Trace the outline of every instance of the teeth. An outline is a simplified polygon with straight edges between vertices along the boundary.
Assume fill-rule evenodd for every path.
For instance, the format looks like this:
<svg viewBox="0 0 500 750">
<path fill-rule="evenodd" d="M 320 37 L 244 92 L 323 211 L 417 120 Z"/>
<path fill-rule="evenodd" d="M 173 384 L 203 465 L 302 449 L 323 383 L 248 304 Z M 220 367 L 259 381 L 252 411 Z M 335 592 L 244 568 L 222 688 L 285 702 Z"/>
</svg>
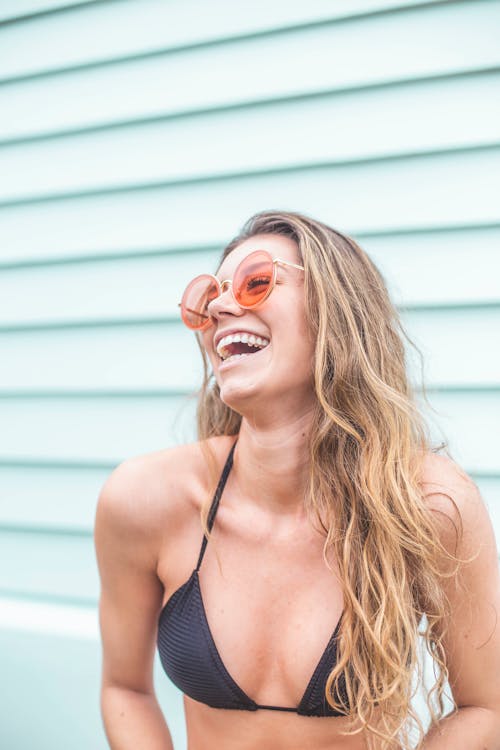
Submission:
<svg viewBox="0 0 500 750">
<path fill-rule="evenodd" d="M 232 360 L 246 357 L 250 356 L 249 353 L 242 353 L 238 354 L 235 354 L 231 355 L 224 360 L 225 362 L 232 361 Z"/>
<path fill-rule="evenodd" d="M 255 335 L 242 332 L 242 333 L 231 334 L 221 339 L 217 346 L 217 352 L 222 359 L 228 359 L 230 355 L 226 348 L 229 344 L 241 342 L 253 346 L 260 348 L 263 348 L 269 344 L 269 340 L 263 337 L 260 337 Z M 240 355 L 231 355 L 234 356 L 247 356 L 244 354 Z"/>
</svg>

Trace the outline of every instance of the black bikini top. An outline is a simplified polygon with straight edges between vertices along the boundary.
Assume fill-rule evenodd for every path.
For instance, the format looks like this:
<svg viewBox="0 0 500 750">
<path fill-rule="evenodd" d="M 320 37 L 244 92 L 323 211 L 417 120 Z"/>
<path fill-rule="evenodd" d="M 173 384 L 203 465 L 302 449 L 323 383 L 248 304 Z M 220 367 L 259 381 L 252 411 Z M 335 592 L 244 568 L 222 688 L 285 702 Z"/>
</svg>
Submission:
<svg viewBox="0 0 500 750">
<path fill-rule="evenodd" d="M 285 707 L 256 704 L 234 681 L 222 662 L 209 627 L 202 598 L 198 574 L 208 541 L 204 535 L 197 565 L 188 580 L 172 594 L 162 609 L 158 622 L 157 645 L 162 666 L 173 683 L 184 693 L 193 699 L 215 708 L 237 709 L 254 711 L 260 709 L 295 712 L 300 715 L 320 717 L 346 715 L 332 709 L 325 697 L 326 680 L 336 660 L 336 644 L 341 618 L 308 684 L 298 707 Z M 235 442 L 232 447 L 225 464 L 211 505 L 207 520 L 208 529 L 212 529 L 219 501 L 232 465 Z M 347 706 L 344 673 L 338 680 L 339 689 Z"/>
</svg>

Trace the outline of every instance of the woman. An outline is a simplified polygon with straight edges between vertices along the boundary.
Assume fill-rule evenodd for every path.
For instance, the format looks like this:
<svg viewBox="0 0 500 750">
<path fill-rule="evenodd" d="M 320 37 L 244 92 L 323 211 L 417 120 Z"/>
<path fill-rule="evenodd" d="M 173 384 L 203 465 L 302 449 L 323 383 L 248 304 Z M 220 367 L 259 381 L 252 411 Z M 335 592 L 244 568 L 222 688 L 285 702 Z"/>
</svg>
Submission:
<svg viewBox="0 0 500 750">
<path fill-rule="evenodd" d="M 111 749 L 167 750 L 173 743 L 154 694 L 152 668 L 156 645 L 167 675 L 183 690 L 189 750 L 352 750 L 420 747 L 424 750 L 500 749 L 500 589 L 497 553 L 491 522 L 475 484 L 452 459 L 433 449 L 406 377 L 402 328 L 379 271 L 354 241 L 317 221 L 296 213 L 264 212 L 253 217 L 226 248 L 215 277 L 202 273 L 187 288 L 181 304 L 182 318 L 198 339 L 206 367 L 198 405 L 198 442 L 129 459 L 114 470 L 101 491 L 96 516 L 95 540 L 101 580 L 100 618 L 103 652 L 101 710 Z M 426 735 L 411 705 L 412 682 L 418 662 L 418 626 L 426 613 L 424 640 L 437 668 L 436 684 L 427 701 L 433 724 Z M 453 692 L 454 711 L 445 718 L 442 697 L 447 677 Z"/>
</svg>

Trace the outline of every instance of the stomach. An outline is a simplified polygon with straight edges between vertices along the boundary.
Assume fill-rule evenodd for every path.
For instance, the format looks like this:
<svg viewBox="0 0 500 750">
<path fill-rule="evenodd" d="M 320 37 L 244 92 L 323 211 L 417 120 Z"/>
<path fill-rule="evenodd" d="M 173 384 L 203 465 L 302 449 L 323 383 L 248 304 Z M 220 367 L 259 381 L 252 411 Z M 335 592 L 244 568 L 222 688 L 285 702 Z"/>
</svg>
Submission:
<svg viewBox="0 0 500 750">
<path fill-rule="evenodd" d="M 301 716 L 293 713 L 261 710 L 253 711 L 212 708 L 185 696 L 184 701 L 188 746 L 188 750 L 366 750 L 366 730 L 351 736 L 346 736 L 341 733 L 349 728 L 349 719 L 345 717 L 313 717 Z M 353 727 L 359 728 L 359 723 Z"/>
</svg>

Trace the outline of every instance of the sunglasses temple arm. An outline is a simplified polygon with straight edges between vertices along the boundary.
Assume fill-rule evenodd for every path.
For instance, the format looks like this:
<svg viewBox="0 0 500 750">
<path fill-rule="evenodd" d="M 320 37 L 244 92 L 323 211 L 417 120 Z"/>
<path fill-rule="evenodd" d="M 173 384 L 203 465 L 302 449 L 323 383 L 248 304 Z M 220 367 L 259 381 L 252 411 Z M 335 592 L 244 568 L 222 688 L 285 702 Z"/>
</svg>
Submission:
<svg viewBox="0 0 500 750">
<path fill-rule="evenodd" d="M 300 270 L 305 270 L 303 266 L 286 261 L 279 259 L 275 259 L 274 263 L 275 262 L 282 265 L 292 266 L 293 267 Z"/>
</svg>

